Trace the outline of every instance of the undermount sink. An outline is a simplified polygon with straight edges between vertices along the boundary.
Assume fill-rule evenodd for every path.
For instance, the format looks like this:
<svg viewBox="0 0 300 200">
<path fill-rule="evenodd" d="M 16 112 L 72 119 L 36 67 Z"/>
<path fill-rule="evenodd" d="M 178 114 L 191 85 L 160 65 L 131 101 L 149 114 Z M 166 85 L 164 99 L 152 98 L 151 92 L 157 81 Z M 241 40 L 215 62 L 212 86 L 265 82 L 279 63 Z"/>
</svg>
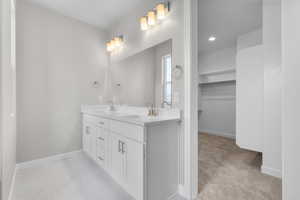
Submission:
<svg viewBox="0 0 300 200">
<path fill-rule="evenodd" d="M 135 115 L 126 115 L 123 117 L 130 118 L 139 118 L 143 116 Z"/>
<path fill-rule="evenodd" d="M 141 116 L 137 115 L 134 115 L 126 113 L 114 111 L 99 111 L 97 112 L 113 116 L 119 117 L 134 118 L 138 118 Z"/>
</svg>

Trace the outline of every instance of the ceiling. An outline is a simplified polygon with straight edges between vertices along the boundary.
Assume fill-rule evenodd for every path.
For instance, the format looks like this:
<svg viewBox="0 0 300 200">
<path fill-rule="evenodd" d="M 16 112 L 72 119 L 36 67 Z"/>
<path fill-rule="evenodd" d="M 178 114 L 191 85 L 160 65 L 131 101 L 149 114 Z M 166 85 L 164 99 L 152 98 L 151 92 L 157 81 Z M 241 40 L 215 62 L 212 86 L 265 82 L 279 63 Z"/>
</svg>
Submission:
<svg viewBox="0 0 300 200">
<path fill-rule="evenodd" d="M 66 16 L 72 17 L 76 19 L 80 20 L 89 24 L 97 26 L 103 29 L 107 29 L 115 22 L 119 19 L 127 14 L 134 8 L 144 1 L 142 0 L 27 0 L 34 3 L 39 5 L 56 11 Z"/>
<path fill-rule="evenodd" d="M 199 51 L 202 52 L 221 48 L 233 43 L 239 35 L 246 33 L 262 25 L 262 0 L 199 0 Z M 99 27 L 103 29 L 108 29 L 116 22 L 146 1 L 151 1 L 149 0 L 26 0 L 56 11 L 66 16 L 68 16 Z M 214 42 L 208 42 L 208 38 L 212 35 L 216 36 L 217 40 Z M 155 2 L 159 0 L 151 0 Z"/>
<path fill-rule="evenodd" d="M 229 44 L 234 44 L 238 36 L 251 31 L 262 26 L 262 0 L 199 0 L 199 52 L 211 51 L 217 49 L 223 48 Z M 215 42 L 208 42 L 208 38 L 212 35 L 217 38 Z"/>
</svg>

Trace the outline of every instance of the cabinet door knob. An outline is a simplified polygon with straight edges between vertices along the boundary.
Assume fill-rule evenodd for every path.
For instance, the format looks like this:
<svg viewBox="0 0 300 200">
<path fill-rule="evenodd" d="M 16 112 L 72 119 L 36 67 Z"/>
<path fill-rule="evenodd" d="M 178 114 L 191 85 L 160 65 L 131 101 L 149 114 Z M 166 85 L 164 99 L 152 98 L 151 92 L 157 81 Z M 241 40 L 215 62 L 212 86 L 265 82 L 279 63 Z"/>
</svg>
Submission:
<svg viewBox="0 0 300 200">
<path fill-rule="evenodd" d="M 122 143 L 119 139 L 118 144 L 118 152 L 122 152 L 122 149 L 121 151 L 122 147 Z"/>
<path fill-rule="evenodd" d="M 104 141 L 104 138 L 100 137 L 98 137 L 98 139 Z"/>
<path fill-rule="evenodd" d="M 86 127 L 86 134 L 90 134 L 90 128 L 88 127 Z"/>
<path fill-rule="evenodd" d="M 104 159 L 102 157 L 98 156 L 98 158 L 100 161 L 104 161 Z"/>
<path fill-rule="evenodd" d="M 122 144 L 122 154 L 126 153 L 126 145 L 123 141 Z"/>
</svg>

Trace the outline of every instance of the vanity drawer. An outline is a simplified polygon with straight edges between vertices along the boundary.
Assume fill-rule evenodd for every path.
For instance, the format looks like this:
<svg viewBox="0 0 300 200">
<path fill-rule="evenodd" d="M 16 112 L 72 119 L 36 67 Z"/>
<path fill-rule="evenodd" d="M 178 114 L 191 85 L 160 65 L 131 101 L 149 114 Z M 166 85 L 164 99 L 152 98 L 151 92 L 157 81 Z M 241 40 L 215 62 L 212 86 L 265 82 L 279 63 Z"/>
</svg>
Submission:
<svg viewBox="0 0 300 200">
<path fill-rule="evenodd" d="M 127 138 L 129 138 L 135 140 L 139 142 L 144 142 L 144 127 L 135 125 L 122 122 L 113 120 L 111 120 L 110 125 L 110 130 L 115 133 Z"/>
<path fill-rule="evenodd" d="M 89 115 L 84 115 L 83 118 L 84 118 L 83 120 L 87 122 L 92 123 L 97 126 L 102 128 L 109 129 L 110 125 L 108 124 L 110 124 L 110 120 L 103 118 L 95 116 Z"/>
</svg>

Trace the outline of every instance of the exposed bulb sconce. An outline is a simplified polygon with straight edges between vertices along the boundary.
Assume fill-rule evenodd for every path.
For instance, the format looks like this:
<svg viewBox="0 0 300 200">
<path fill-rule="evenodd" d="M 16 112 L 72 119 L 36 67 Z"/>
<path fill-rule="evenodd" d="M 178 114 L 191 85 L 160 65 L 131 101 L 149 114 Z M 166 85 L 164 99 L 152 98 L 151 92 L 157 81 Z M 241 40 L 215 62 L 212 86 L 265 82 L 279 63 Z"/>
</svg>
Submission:
<svg viewBox="0 0 300 200">
<path fill-rule="evenodd" d="M 148 25 L 150 26 L 152 26 L 156 25 L 156 15 L 155 11 L 149 11 L 147 17 L 148 15 Z"/>
<path fill-rule="evenodd" d="M 170 7 L 170 3 L 168 2 L 166 3 L 161 3 L 156 6 L 157 18 L 158 20 L 162 20 L 165 19 L 166 16 L 169 11 Z"/>
<path fill-rule="evenodd" d="M 157 4 L 154 10 L 148 12 L 146 16 L 140 18 L 140 22 L 141 30 L 145 31 L 149 29 L 149 27 L 155 26 L 157 24 L 157 20 L 162 20 L 166 18 L 167 14 L 170 10 L 170 3 L 168 2 L 166 3 L 161 3 Z"/>
<path fill-rule="evenodd" d="M 107 48 L 107 51 L 110 52 L 112 51 L 112 47 L 111 42 L 107 42 L 106 44 Z"/>
<path fill-rule="evenodd" d="M 110 52 L 112 52 L 120 48 L 122 45 L 124 41 L 123 36 L 117 36 L 119 37 L 114 37 L 111 41 L 107 42 L 106 47 L 107 47 L 107 51 Z"/>
<path fill-rule="evenodd" d="M 141 17 L 140 22 L 141 26 L 141 30 L 145 31 L 148 30 L 149 26 L 148 28 L 148 24 L 147 17 L 145 16 L 143 17 Z"/>
</svg>

